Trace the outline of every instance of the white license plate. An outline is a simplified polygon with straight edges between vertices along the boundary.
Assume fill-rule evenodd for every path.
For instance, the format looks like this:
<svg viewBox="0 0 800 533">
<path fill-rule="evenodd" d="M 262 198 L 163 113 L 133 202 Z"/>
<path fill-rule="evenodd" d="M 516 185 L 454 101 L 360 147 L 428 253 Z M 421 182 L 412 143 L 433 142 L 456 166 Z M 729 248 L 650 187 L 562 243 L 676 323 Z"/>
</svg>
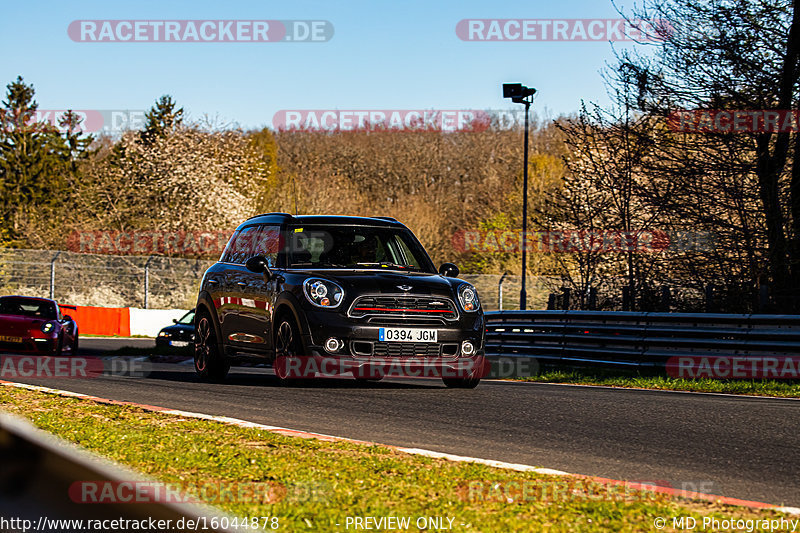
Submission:
<svg viewBox="0 0 800 533">
<path fill-rule="evenodd" d="M 379 340 L 393 342 L 437 342 L 438 338 L 438 331 L 435 329 L 409 328 L 379 328 Z"/>
<path fill-rule="evenodd" d="M 186 341 L 170 341 L 170 345 L 174 347 L 186 347 L 190 344 Z"/>
</svg>

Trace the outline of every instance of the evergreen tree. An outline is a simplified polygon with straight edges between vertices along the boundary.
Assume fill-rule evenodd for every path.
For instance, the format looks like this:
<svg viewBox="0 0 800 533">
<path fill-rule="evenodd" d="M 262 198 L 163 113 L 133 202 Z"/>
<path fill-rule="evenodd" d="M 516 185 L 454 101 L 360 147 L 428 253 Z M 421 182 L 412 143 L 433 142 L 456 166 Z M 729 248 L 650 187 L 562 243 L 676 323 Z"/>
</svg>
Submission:
<svg viewBox="0 0 800 533">
<path fill-rule="evenodd" d="M 145 115 L 146 119 L 145 128 L 141 134 L 142 141 L 149 145 L 158 137 L 163 137 L 169 132 L 178 126 L 182 124 L 184 112 L 183 108 L 176 108 L 177 104 L 170 95 L 163 95 Z"/>
<path fill-rule="evenodd" d="M 55 206 L 62 203 L 68 191 L 67 174 L 73 169 L 70 163 L 84 151 L 92 139 L 82 139 L 80 135 L 69 130 L 65 140 L 54 125 L 36 121 L 37 103 L 34 99 L 34 86 L 26 84 L 21 76 L 7 86 L 7 93 L 0 109 L 0 213 L 2 217 L 0 228 L 0 241 L 18 242 L 23 238 L 22 229 L 25 218 L 36 209 Z M 80 119 L 70 111 L 65 117 L 72 130 L 78 128 Z"/>
</svg>

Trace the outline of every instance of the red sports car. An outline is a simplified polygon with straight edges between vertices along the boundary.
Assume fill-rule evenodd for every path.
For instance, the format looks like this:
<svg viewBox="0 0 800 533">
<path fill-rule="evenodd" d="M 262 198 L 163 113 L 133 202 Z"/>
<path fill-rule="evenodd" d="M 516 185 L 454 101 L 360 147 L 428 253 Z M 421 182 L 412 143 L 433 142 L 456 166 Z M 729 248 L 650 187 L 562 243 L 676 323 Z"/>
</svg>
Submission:
<svg viewBox="0 0 800 533">
<path fill-rule="evenodd" d="M 78 325 L 69 315 L 62 315 L 59 305 L 53 300 L 42 298 L 15 296 L 1 296 L 0 301 L 0 352 L 26 353 L 56 355 L 68 354 L 75 355 L 78 350 Z"/>
</svg>

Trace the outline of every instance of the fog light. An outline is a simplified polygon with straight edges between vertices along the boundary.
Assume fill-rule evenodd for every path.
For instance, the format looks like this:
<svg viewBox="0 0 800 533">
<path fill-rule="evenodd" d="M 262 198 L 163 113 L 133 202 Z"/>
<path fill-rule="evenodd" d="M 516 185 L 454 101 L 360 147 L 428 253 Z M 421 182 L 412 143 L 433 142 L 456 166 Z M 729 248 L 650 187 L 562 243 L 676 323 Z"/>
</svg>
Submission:
<svg viewBox="0 0 800 533">
<path fill-rule="evenodd" d="M 463 355 L 466 356 L 470 356 L 475 353 L 475 348 L 471 341 L 466 340 L 462 342 L 461 349 Z"/>
<path fill-rule="evenodd" d="M 340 340 L 334 337 L 330 337 L 325 343 L 325 349 L 330 353 L 334 353 L 338 351 L 343 344 Z"/>
</svg>

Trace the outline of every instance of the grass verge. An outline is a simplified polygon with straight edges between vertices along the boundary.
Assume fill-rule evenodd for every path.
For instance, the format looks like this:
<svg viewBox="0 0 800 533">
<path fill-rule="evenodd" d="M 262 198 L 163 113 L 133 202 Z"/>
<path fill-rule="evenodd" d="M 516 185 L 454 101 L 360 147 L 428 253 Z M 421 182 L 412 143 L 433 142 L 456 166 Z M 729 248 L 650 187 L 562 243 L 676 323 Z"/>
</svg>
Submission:
<svg viewBox="0 0 800 533">
<path fill-rule="evenodd" d="M 572 370 L 568 371 L 554 370 L 548 370 L 536 376 L 523 378 L 522 381 L 528 381 L 548 383 L 563 383 L 587 385 L 596 385 L 625 388 L 640 388 L 647 389 L 753 395 L 800 398 L 800 383 L 793 381 L 763 380 L 728 380 L 706 379 L 681 379 L 663 376 L 641 376 L 633 374 L 614 374 L 609 372 Z"/>
<path fill-rule="evenodd" d="M 288 437 L 264 431 L 152 412 L 130 406 L 109 405 L 35 391 L 0 386 L 0 406 L 5 410 L 27 418 L 40 428 L 164 482 L 197 485 L 224 483 L 267 483 L 284 489 L 268 501 L 209 501 L 236 516 L 277 516 L 282 530 L 344 531 L 347 517 L 409 516 L 412 524 L 419 517 L 452 517 L 452 531 L 652 531 L 655 518 L 668 517 L 667 531 L 671 531 L 671 516 L 693 516 L 701 523 L 704 516 L 722 519 L 764 520 L 781 518 L 779 513 L 676 498 L 648 491 L 630 491 L 589 483 L 568 484 L 566 478 L 508 471 L 477 464 L 461 463 L 410 455 L 386 447 Z M 521 486 L 528 487 L 525 494 L 513 489 Z"/>
</svg>

